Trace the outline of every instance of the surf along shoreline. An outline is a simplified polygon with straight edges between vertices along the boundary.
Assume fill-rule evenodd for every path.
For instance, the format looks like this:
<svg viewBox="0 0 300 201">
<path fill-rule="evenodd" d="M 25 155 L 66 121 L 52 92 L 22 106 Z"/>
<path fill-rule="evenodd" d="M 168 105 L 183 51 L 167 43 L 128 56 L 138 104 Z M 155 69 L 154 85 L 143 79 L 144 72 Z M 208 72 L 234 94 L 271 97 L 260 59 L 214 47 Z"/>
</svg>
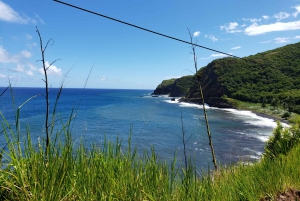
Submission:
<svg viewBox="0 0 300 201">
<path fill-rule="evenodd" d="M 237 107 L 231 106 L 230 108 L 229 104 L 225 106 L 227 107 L 215 107 L 215 108 L 222 109 L 234 109 L 240 111 L 248 111 L 253 113 L 257 115 L 258 116 L 265 118 L 271 119 L 275 121 L 276 122 L 278 121 L 289 126 L 292 123 L 289 120 L 281 118 L 277 116 L 261 112 L 259 112 L 254 109 L 242 107 Z M 181 97 L 177 97 L 174 99 L 178 101 L 178 103 L 184 103 L 193 104 L 201 106 L 203 105 L 201 104 L 196 101 L 191 101 L 187 99 Z M 208 104 L 206 104 L 210 107 L 214 108 Z"/>
</svg>

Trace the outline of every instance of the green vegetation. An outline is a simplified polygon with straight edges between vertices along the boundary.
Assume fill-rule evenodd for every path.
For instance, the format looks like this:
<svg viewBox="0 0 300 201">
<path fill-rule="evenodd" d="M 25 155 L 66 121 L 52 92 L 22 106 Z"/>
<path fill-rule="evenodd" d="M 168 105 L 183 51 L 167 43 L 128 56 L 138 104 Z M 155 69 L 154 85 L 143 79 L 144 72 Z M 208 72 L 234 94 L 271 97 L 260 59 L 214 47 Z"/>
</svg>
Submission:
<svg viewBox="0 0 300 201">
<path fill-rule="evenodd" d="M 272 136 L 270 138 L 266 144 L 265 149 L 265 156 L 272 159 L 273 159 L 279 156 L 278 155 L 282 154 L 286 155 L 295 145 L 299 144 L 300 138 L 300 126 L 299 128 L 300 123 L 300 119 L 297 119 L 297 123 L 293 125 L 292 126 L 292 127 L 288 129 L 281 126 L 279 122 L 277 122 L 277 127 L 274 131 Z"/>
<path fill-rule="evenodd" d="M 163 80 L 161 84 L 159 86 L 163 87 L 167 87 L 174 84 L 174 83 L 176 79 L 177 78 L 173 78 L 168 80 Z"/>
<path fill-rule="evenodd" d="M 167 80 L 163 80 L 161 84 L 160 83 L 154 91 L 155 96 L 156 95 L 160 95 L 169 94 L 176 79 L 174 78 Z"/>
<path fill-rule="evenodd" d="M 300 53 L 300 43 L 296 43 L 279 48 L 240 59 L 230 57 L 215 60 L 199 70 L 197 73 L 199 75 L 201 83 L 203 87 L 204 100 L 211 106 L 216 107 L 233 107 L 238 108 L 238 101 L 253 103 L 259 103 L 263 108 L 268 105 L 272 105 L 274 113 L 278 110 L 284 118 L 293 119 L 293 113 L 300 114 Z M 185 97 L 184 101 L 188 101 L 201 104 L 201 100 L 196 81 L 194 82 Z M 224 97 L 232 99 L 230 100 L 225 100 Z M 283 109 L 283 113 L 279 110 Z M 271 114 L 267 110 L 267 114 Z M 265 111 L 260 112 L 265 114 Z"/>
<path fill-rule="evenodd" d="M 222 97 L 223 101 L 224 101 L 233 107 L 242 110 L 247 110 L 255 112 L 261 114 L 265 114 L 269 116 L 272 116 L 280 120 L 284 119 L 287 120 L 292 123 L 296 123 L 295 122 L 300 116 L 299 114 L 292 112 L 288 112 L 287 109 L 285 109 L 283 105 L 280 105 L 275 108 L 270 104 L 268 104 L 263 101 L 261 102 L 263 103 L 254 103 L 241 101 L 231 98 L 226 97 L 228 96 L 224 96 Z"/>
<path fill-rule="evenodd" d="M 253 56 L 246 57 L 242 59 L 228 58 L 219 59 L 212 62 L 207 66 L 211 66 L 218 77 L 218 81 L 228 90 L 227 96 L 238 100 L 252 102 L 256 103 L 261 102 L 265 99 L 267 103 L 272 103 L 276 105 L 283 104 L 291 111 L 300 112 L 299 108 L 300 100 L 300 59 L 298 55 L 300 54 L 300 43 L 289 45 L 273 50 L 257 54 Z"/>
<path fill-rule="evenodd" d="M 194 81 L 196 81 L 195 77 L 190 75 L 186 76 L 184 76 L 180 78 L 175 78 L 167 80 L 163 80 L 161 84 L 160 83 L 154 91 L 154 94 L 159 95 L 167 95 L 167 94 L 172 97 L 180 97 L 185 95 L 189 90 L 189 89 Z"/>
<path fill-rule="evenodd" d="M 126 150 L 122 149 L 121 141 L 117 139 L 115 144 L 105 141 L 101 147 L 94 145 L 88 149 L 83 143 L 74 144 L 69 131 L 66 127 L 57 133 L 57 143 L 51 142 L 47 155 L 45 151 L 46 143 L 40 143 L 36 145 L 31 142 L 29 127 L 23 136 L 19 136 L 21 132 L 16 135 L 12 128 L 2 119 L 4 132 L 8 143 L 8 151 L 3 155 L 8 163 L 2 165 L 0 172 L 0 200 L 7 200 L 138 200 L 258 200 L 265 197 L 272 197 L 288 188 L 300 188 L 300 175 L 299 168 L 300 164 L 299 121 L 289 129 L 283 129 L 279 126 L 275 131 L 274 135 L 266 145 L 267 152 L 260 162 L 250 165 L 241 163 L 230 167 L 222 167 L 213 172 L 202 172 L 200 176 L 190 160 L 187 169 L 177 169 L 176 164 L 176 156 L 171 163 L 158 161 L 154 148 L 151 153 L 145 152 L 143 156 L 139 156 L 135 150 L 131 148 L 129 138 Z M 60 141 L 59 133 L 64 133 L 64 142 Z M 283 144 L 287 146 L 283 149 L 279 149 Z M 24 140 L 20 143 L 19 138 Z"/>
<path fill-rule="evenodd" d="M 185 95 L 189 90 L 193 82 L 197 81 L 196 80 L 195 76 L 191 76 L 191 75 L 189 76 L 184 76 L 180 78 L 176 79 L 172 87 L 170 94 L 171 97 L 180 97 Z"/>
</svg>

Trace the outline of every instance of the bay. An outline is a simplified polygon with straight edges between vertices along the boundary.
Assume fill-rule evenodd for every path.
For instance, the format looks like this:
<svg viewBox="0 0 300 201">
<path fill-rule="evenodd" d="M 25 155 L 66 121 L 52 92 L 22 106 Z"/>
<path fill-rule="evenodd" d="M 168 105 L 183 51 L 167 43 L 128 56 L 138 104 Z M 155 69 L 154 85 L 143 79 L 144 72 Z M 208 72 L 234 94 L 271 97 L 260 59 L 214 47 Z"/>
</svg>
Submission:
<svg viewBox="0 0 300 201">
<path fill-rule="evenodd" d="M 202 106 L 175 101 L 171 101 L 168 96 L 151 97 L 152 90 L 89 89 L 83 89 L 63 88 L 56 111 L 61 120 L 56 122 L 57 126 L 67 121 L 71 115 L 76 115 L 71 126 L 71 134 L 75 145 L 83 141 L 89 148 L 93 143 L 101 146 L 105 138 L 115 143 L 117 137 L 122 140 L 125 149 L 130 132 L 132 137 L 132 145 L 137 147 L 140 155 L 145 149 L 149 150 L 153 146 L 159 159 L 170 161 L 177 152 L 178 165 L 183 165 L 182 121 L 186 132 L 188 154 L 196 164 L 198 169 L 204 169 L 212 165 L 212 159 L 209 147 Z M 235 163 L 239 161 L 252 161 L 259 160 L 263 151 L 264 144 L 276 126 L 275 122 L 271 119 L 260 117 L 248 111 L 240 111 L 232 109 L 220 109 L 207 106 L 208 117 L 214 146 L 218 162 L 222 164 Z M 41 94 L 27 102 L 20 110 L 21 134 L 25 136 L 27 124 L 34 144 L 45 137 L 44 127 L 45 117 L 45 101 L 43 88 L 12 88 L 13 99 L 9 89 L 0 98 L 0 110 L 8 121 L 14 126 L 15 113 L 13 107 L 13 101 L 16 108 L 33 96 Z M 58 89 L 50 88 L 49 92 L 50 100 L 50 112 L 53 108 Z M 4 147 L 6 143 L 3 134 L 0 138 L 0 147 Z M 1 93 L 6 88 L 0 88 Z"/>
</svg>

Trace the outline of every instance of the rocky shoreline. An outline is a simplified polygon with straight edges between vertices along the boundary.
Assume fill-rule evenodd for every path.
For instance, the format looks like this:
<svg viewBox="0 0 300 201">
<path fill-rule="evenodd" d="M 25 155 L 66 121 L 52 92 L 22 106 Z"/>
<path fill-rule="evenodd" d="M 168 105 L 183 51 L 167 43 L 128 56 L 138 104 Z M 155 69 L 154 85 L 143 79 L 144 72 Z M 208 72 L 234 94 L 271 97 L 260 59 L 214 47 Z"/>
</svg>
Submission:
<svg viewBox="0 0 300 201">
<path fill-rule="evenodd" d="M 240 110 L 243 110 L 250 111 L 255 114 L 261 117 L 272 119 L 275 121 L 279 121 L 281 122 L 289 125 L 291 123 L 288 120 L 274 116 L 268 114 L 262 113 L 255 111 L 247 109 L 242 109 L 234 107 L 232 105 L 224 103 L 225 104 L 220 104 L 220 101 L 218 104 L 212 105 L 208 104 L 210 107 L 225 108 Z M 193 100 L 184 98 L 180 98 L 179 101 L 179 102 L 194 103 L 192 104 L 202 105 L 199 101 L 198 99 Z"/>
<path fill-rule="evenodd" d="M 288 120 L 281 118 L 276 117 L 271 115 L 266 114 L 257 112 L 255 111 L 247 110 L 250 111 L 259 116 L 266 118 L 273 119 L 275 121 L 281 121 L 279 122 L 284 123 L 290 125 L 290 122 Z M 235 107 L 234 109 L 236 109 Z"/>
</svg>

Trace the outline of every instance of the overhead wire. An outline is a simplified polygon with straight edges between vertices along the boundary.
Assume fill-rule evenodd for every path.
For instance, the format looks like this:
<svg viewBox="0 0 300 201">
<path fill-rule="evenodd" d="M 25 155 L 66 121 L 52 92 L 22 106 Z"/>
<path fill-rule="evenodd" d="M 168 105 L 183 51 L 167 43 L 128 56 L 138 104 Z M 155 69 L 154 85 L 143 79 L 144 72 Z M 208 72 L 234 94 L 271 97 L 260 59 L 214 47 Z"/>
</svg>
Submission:
<svg viewBox="0 0 300 201">
<path fill-rule="evenodd" d="M 110 17 L 96 12 L 79 7 L 59 0 L 52 0 L 54 1 L 73 8 L 86 12 L 97 15 L 98 16 L 121 23 L 135 28 L 148 32 L 164 37 L 174 40 L 184 43 L 192 45 L 208 50 L 223 54 L 231 57 L 240 58 L 240 57 L 235 56 L 221 51 L 210 48 L 193 43 L 180 39 L 164 34 L 141 27 L 127 22 Z"/>
</svg>

